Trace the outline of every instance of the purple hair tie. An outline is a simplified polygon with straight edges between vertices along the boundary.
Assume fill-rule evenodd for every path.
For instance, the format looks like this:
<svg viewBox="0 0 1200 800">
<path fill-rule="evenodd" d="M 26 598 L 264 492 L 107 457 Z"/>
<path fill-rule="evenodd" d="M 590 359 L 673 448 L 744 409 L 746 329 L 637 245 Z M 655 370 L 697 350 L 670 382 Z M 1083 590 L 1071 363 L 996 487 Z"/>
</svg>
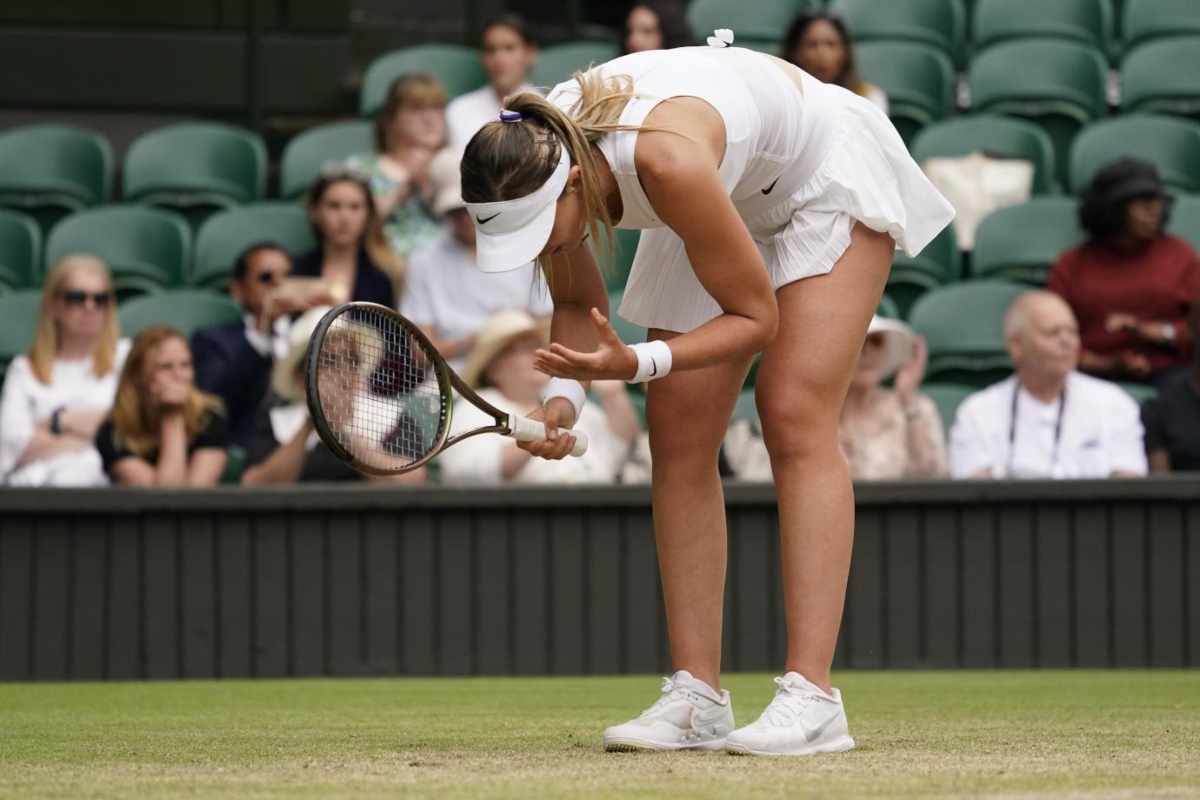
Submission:
<svg viewBox="0 0 1200 800">
<path fill-rule="evenodd" d="M 500 120 L 504 122 L 514 122 L 523 120 L 523 116 L 519 111 L 501 110 L 499 117 Z"/>
</svg>

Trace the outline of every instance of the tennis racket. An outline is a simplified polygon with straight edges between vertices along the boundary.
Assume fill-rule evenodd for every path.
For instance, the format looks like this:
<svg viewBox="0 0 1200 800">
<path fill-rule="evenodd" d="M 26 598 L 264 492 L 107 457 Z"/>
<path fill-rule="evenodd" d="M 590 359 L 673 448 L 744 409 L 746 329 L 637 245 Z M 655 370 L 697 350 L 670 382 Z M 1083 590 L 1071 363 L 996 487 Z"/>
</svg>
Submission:
<svg viewBox="0 0 1200 800">
<path fill-rule="evenodd" d="M 541 422 L 501 411 L 480 397 L 454 372 L 416 325 L 391 309 L 375 303 L 351 302 L 334 307 L 318 322 L 308 348 L 305 379 L 307 403 L 316 432 L 334 454 L 361 472 L 377 475 L 395 475 L 419 468 L 446 448 L 475 435 L 494 432 L 523 442 L 544 439 L 547 431 Z M 494 424 L 450 436 L 455 392 L 494 419 Z M 589 441 L 582 431 L 570 431 L 575 440 L 572 456 L 585 454 Z"/>
</svg>

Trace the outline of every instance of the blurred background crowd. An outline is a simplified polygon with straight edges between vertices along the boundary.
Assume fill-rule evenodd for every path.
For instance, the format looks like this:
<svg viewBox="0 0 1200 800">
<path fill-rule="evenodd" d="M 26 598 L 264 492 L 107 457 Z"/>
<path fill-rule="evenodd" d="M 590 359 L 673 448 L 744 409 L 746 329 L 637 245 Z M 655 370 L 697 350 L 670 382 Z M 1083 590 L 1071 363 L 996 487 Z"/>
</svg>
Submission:
<svg viewBox="0 0 1200 800">
<path fill-rule="evenodd" d="M 359 119 L 319 123 L 288 138 L 275 162 L 259 133 L 219 121 L 184 122 L 146 131 L 130 143 L 118 172 L 105 137 L 85 128 L 41 123 L 0 128 L 0 366 L 0 481 L 9 486 L 287 484 L 302 481 L 363 480 L 319 443 L 304 403 L 304 351 L 317 321 L 328 308 L 350 299 L 395 307 L 421 327 L 461 375 L 497 407 L 523 413 L 533 407 L 546 377 L 533 369 L 533 350 L 546 341 L 551 302 L 533 267 L 487 275 L 474 268 L 474 229 L 461 200 L 458 162 L 467 141 L 518 90 L 544 91 L 576 70 L 629 52 L 702 43 L 715 26 L 733 28 L 737 44 L 763 50 L 869 99 L 888 112 L 918 161 L 959 211 L 955 224 L 916 259 L 900 255 L 865 343 L 842 416 L 842 444 L 855 478 L 1097 478 L 1200 469 L 1200 259 L 1200 26 L 1200 2 L 1168 0 L 836 0 L 662 1 L 629 4 L 613 36 L 543 45 L 526 21 L 510 12 L 480 23 L 474 45 L 404 45 L 374 59 L 362 75 Z M 507 439 L 479 436 L 449 450 L 431 469 L 393 480 L 457 484 L 645 482 L 650 474 L 642 387 L 598 381 L 579 422 L 594 444 L 586 458 L 553 464 L 532 459 Z M 752 369 L 725 441 L 721 468 L 730 479 L 770 480 L 770 469 L 754 405 Z M 599 254 L 615 309 L 637 244 L 637 231 L 621 231 L 614 251 Z M 467 405 L 455 413 L 457 427 L 479 425 Z M 614 319 L 626 342 L 645 333 Z"/>
</svg>

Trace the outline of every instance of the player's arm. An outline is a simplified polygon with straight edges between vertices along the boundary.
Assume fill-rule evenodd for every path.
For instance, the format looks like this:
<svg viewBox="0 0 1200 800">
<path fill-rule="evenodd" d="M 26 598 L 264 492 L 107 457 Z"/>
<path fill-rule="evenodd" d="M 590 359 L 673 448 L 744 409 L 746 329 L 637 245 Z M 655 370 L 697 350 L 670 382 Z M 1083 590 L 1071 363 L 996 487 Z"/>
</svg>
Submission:
<svg viewBox="0 0 1200 800">
<path fill-rule="evenodd" d="M 585 242 L 574 250 L 544 260 L 543 269 L 553 303 L 551 327 L 551 341 L 575 351 L 590 352 L 597 348 L 597 332 L 591 317 L 591 309 L 596 308 L 607 317 L 609 311 L 607 289 L 591 249 Z"/>
</svg>

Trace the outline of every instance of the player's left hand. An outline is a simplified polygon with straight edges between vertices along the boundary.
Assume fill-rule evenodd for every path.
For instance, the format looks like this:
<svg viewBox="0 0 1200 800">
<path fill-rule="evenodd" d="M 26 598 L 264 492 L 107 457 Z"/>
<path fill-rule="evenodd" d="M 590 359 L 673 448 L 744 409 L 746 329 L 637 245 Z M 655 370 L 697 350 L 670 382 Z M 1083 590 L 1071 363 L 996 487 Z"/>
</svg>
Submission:
<svg viewBox="0 0 1200 800">
<path fill-rule="evenodd" d="M 538 370 L 553 377 L 570 378 L 580 380 L 609 379 L 628 380 L 636 374 L 638 363 L 637 356 L 633 350 L 622 342 L 607 320 L 597 309 L 593 308 L 590 316 L 597 330 L 598 344 L 596 351 L 588 353 L 575 351 L 557 343 L 552 344 L 549 349 L 537 349 L 535 366 Z"/>
</svg>

